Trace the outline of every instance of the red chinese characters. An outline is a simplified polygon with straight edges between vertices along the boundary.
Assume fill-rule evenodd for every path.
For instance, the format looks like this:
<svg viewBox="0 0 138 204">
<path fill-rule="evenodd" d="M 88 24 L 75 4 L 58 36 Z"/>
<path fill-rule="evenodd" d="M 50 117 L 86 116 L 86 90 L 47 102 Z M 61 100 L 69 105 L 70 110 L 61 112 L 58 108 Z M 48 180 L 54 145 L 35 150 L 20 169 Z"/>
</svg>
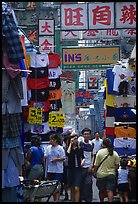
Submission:
<svg viewBox="0 0 138 204">
<path fill-rule="evenodd" d="M 136 10 L 134 6 L 135 5 L 131 5 L 130 3 L 130 7 L 127 7 L 125 4 L 121 10 L 122 12 L 122 18 L 119 20 L 122 21 L 124 23 L 129 22 L 130 26 L 131 25 L 135 22 L 136 22 Z"/>
<path fill-rule="evenodd" d="M 47 31 L 48 33 L 52 33 L 51 29 L 50 31 L 51 27 L 48 23 L 49 22 L 45 22 L 45 25 L 43 26 L 42 27 L 43 30 L 40 31 L 43 33 Z"/>
<path fill-rule="evenodd" d="M 97 22 L 101 24 L 108 25 L 112 24 L 111 23 L 111 11 L 109 6 L 98 6 L 94 9 L 93 10 L 93 25 L 96 25 Z"/>
<path fill-rule="evenodd" d="M 83 23 L 81 22 L 81 18 L 83 15 L 82 16 L 81 11 L 84 9 L 80 8 L 75 9 L 67 8 L 69 9 L 65 9 L 65 25 L 68 25 L 66 26 L 71 25 L 78 25 L 76 26 L 81 25 L 82 27 Z"/>
</svg>

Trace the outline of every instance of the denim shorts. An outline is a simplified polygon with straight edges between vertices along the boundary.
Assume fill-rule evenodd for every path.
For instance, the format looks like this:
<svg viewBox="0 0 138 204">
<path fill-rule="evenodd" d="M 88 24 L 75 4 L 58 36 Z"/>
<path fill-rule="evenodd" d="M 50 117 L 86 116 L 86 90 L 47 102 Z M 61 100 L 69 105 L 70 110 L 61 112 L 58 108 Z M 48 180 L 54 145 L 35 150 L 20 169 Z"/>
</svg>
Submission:
<svg viewBox="0 0 138 204">
<path fill-rule="evenodd" d="M 62 182 L 62 177 L 63 173 L 49 173 L 48 171 L 47 176 L 47 178 L 50 180 L 59 180 L 57 181 Z"/>
<path fill-rule="evenodd" d="M 116 187 L 116 176 L 114 175 L 111 175 L 107 176 L 103 178 L 97 178 L 96 180 L 96 184 L 99 190 L 99 191 L 103 191 L 108 190 L 115 191 Z"/>
</svg>

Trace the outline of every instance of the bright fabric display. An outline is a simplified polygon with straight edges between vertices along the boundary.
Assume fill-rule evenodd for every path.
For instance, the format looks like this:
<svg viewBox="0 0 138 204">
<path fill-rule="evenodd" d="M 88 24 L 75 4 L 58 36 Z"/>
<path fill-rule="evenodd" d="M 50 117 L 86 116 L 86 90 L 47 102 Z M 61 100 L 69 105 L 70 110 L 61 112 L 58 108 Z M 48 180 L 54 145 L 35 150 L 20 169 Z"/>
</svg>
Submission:
<svg viewBox="0 0 138 204">
<path fill-rule="evenodd" d="M 61 87 L 61 81 L 60 76 L 59 78 L 53 79 L 49 79 L 49 90 L 58 89 Z"/>
<path fill-rule="evenodd" d="M 46 67 L 41 67 L 33 68 L 35 67 L 30 67 L 29 69 L 31 72 L 29 76 L 29 78 L 44 78 L 48 77 L 48 68 Z"/>
<path fill-rule="evenodd" d="M 114 127 L 115 126 L 114 121 L 115 123 L 115 117 L 114 116 L 112 117 L 106 117 L 105 123 L 106 127 Z"/>
<path fill-rule="evenodd" d="M 60 55 L 57 53 L 48 53 L 49 63 L 48 68 L 55 68 L 61 65 Z"/>
<path fill-rule="evenodd" d="M 115 128 L 115 134 L 116 138 L 126 137 L 131 138 L 136 138 L 136 129 L 132 127 L 118 126 L 116 127 Z"/>
<path fill-rule="evenodd" d="M 53 90 L 49 90 L 49 98 L 50 102 L 52 100 L 57 100 L 61 99 L 62 95 L 62 91 L 60 87 L 59 89 Z"/>
<path fill-rule="evenodd" d="M 136 78 L 133 79 L 128 81 L 128 94 L 131 95 L 136 95 Z"/>
<path fill-rule="evenodd" d="M 118 92 L 117 92 L 113 90 L 114 80 L 114 74 L 112 70 L 112 68 L 108 68 L 106 71 L 107 84 L 108 88 L 108 94 L 118 95 Z"/>
<path fill-rule="evenodd" d="M 128 122 L 131 117 L 134 121 L 136 119 L 136 115 L 135 111 L 137 111 L 133 108 L 129 107 L 120 107 L 118 108 L 114 108 L 114 116 L 116 121 L 117 117 L 119 120 L 119 117 L 121 122 L 123 118 L 127 120 L 128 118 Z"/>
<path fill-rule="evenodd" d="M 126 67 L 124 68 L 123 69 L 122 65 L 115 65 L 113 69 L 111 70 L 113 71 L 115 75 L 114 77 L 114 81 L 113 90 L 118 92 L 119 91 L 118 89 L 120 82 L 125 81 L 130 77 L 134 76 L 133 75 L 133 71 L 130 69 Z"/>
<path fill-rule="evenodd" d="M 50 130 L 48 122 L 44 122 L 41 124 L 32 124 L 31 127 L 31 133 L 38 134 L 45 134 L 49 132 L 50 132 Z"/>
<path fill-rule="evenodd" d="M 36 52 L 32 52 L 28 53 L 30 56 L 30 67 L 38 68 L 43 67 L 47 67 L 49 65 L 49 61 L 48 54 L 44 53 L 37 54 L 39 53 Z"/>
<path fill-rule="evenodd" d="M 27 80 L 27 83 L 28 89 L 42 89 L 48 87 L 49 87 L 49 81 L 48 77 L 42 78 L 30 78 L 28 76 Z"/>
<path fill-rule="evenodd" d="M 48 68 L 48 78 L 50 79 L 54 79 L 59 78 L 62 73 L 62 71 L 60 67 L 59 66 L 56 68 Z"/>
<path fill-rule="evenodd" d="M 41 101 L 37 102 L 39 101 L 30 100 L 30 107 L 37 107 L 35 108 L 41 107 L 43 112 L 45 112 L 49 111 L 50 107 L 50 103 L 49 100 Z"/>
<path fill-rule="evenodd" d="M 126 97 L 122 96 L 115 96 L 114 100 L 115 102 L 115 106 L 116 108 L 121 107 L 135 107 L 136 105 L 136 96 L 132 95 L 127 95 Z"/>
<path fill-rule="evenodd" d="M 136 149 L 136 139 L 132 138 L 124 137 L 120 137 L 122 138 L 115 138 L 114 141 L 114 147 L 120 148 L 119 147 L 129 148 Z"/>
</svg>

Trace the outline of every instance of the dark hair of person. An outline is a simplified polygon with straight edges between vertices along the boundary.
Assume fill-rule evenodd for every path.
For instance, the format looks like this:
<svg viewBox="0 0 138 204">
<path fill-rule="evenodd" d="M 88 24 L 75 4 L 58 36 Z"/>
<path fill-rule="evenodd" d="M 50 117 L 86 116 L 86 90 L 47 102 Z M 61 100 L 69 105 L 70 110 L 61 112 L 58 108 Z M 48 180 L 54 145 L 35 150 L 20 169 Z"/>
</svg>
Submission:
<svg viewBox="0 0 138 204">
<path fill-rule="evenodd" d="M 32 136 L 31 139 L 31 146 L 36 146 L 40 147 L 41 143 L 41 137 L 39 136 Z"/>
<path fill-rule="evenodd" d="M 114 155 L 113 154 L 113 146 L 110 139 L 109 138 L 105 138 L 103 141 L 103 147 L 106 147 L 108 150 L 110 156 Z"/>
<path fill-rule="evenodd" d="M 95 135 L 97 133 L 101 134 L 100 133 L 99 131 L 95 131 L 94 134 Z"/>
<path fill-rule="evenodd" d="M 84 134 L 84 132 L 89 131 L 91 135 L 91 130 L 89 128 L 85 128 L 82 130 L 82 134 Z"/>
<path fill-rule="evenodd" d="M 124 158 L 123 158 L 121 159 L 120 160 L 120 165 L 122 168 L 126 168 L 127 164 L 128 164 L 128 160 Z"/>
<path fill-rule="evenodd" d="M 58 142 L 57 143 L 59 142 L 59 138 L 58 134 L 54 133 L 50 135 L 49 138 L 50 139 L 54 139 Z"/>
</svg>

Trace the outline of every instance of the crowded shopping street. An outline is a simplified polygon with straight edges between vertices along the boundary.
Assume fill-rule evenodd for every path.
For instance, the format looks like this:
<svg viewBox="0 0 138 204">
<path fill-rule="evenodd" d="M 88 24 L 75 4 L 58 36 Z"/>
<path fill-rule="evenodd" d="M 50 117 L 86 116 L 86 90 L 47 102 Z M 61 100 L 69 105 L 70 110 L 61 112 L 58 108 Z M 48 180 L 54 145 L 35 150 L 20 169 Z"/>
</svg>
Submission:
<svg viewBox="0 0 138 204">
<path fill-rule="evenodd" d="M 30 2 L 2 2 L 2 184 L 2 202 L 108 202 L 136 202 L 136 1 L 129 2 Z"/>
</svg>

